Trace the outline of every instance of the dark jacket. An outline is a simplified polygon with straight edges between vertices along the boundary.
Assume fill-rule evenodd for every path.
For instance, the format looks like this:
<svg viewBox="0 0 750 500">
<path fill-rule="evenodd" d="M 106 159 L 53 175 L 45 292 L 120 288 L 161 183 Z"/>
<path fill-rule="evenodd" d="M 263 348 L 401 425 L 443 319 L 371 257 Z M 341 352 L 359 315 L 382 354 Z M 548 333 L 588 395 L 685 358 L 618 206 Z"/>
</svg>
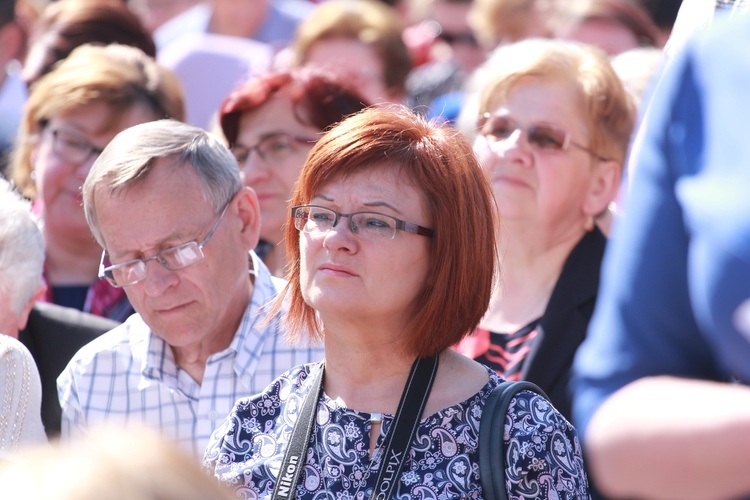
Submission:
<svg viewBox="0 0 750 500">
<path fill-rule="evenodd" d="M 596 228 L 584 236 L 573 249 L 567 259 L 553 291 L 539 326 L 537 336 L 524 364 L 520 379 L 532 381 L 543 389 L 553 404 L 567 419 L 571 422 L 571 397 L 568 390 L 569 381 L 571 377 L 573 360 L 577 349 L 583 341 L 595 306 L 599 284 L 600 270 L 606 244 L 606 237 Z"/>
<path fill-rule="evenodd" d="M 103 333 L 119 325 L 116 321 L 85 313 L 72 308 L 64 307 L 49 303 L 36 303 L 32 310 L 26 327 L 19 335 L 19 339 L 30 351 L 38 367 L 42 385 L 42 419 L 48 438 L 59 436 L 61 426 L 61 409 L 58 398 L 56 380 L 76 352 L 83 346 Z"/>
</svg>

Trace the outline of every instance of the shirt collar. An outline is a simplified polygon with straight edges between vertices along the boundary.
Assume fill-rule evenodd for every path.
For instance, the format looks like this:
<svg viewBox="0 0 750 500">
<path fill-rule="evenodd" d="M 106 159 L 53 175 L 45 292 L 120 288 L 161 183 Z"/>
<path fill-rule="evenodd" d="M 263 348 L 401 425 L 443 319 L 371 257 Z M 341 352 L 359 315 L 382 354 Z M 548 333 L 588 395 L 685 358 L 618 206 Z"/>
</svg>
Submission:
<svg viewBox="0 0 750 500">
<path fill-rule="evenodd" d="M 265 308 L 277 293 L 282 281 L 273 279 L 271 273 L 253 251 L 249 253 L 251 265 L 250 273 L 255 275 L 253 291 L 237 331 L 228 348 L 210 356 L 207 363 L 219 362 L 234 356 L 234 371 L 241 378 L 251 376 L 263 351 L 263 346 L 269 334 L 274 335 L 278 330 L 278 316 L 261 327 L 266 316 Z M 148 338 L 139 344 L 140 356 L 143 360 L 141 372 L 145 378 L 166 383 L 175 388 L 178 383 L 178 370 L 173 353 L 164 340 L 148 329 Z"/>
</svg>

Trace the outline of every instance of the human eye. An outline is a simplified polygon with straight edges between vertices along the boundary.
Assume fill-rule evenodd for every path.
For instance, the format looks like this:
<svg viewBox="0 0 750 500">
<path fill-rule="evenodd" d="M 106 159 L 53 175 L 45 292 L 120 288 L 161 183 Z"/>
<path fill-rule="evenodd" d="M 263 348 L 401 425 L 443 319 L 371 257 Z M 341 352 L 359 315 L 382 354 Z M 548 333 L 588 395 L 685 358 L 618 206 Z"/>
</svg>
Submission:
<svg viewBox="0 0 750 500">
<path fill-rule="evenodd" d="M 310 208 L 308 215 L 308 220 L 310 220 L 318 225 L 328 225 L 332 224 L 335 214 L 331 211 L 326 209 L 318 208 Z"/>
<path fill-rule="evenodd" d="M 84 139 L 63 131 L 57 130 L 59 131 L 55 131 L 55 136 L 58 142 L 62 147 L 66 148 L 75 149 L 81 151 L 87 151 L 91 149 L 91 145 Z"/>
<path fill-rule="evenodd" d="M 285 134 L 278 134 L 267 137 L 259 145 L 259 149 L 262 151 L 263 155 L 278 155 L 283 154 L 291 150 L 292 147 L 291 142 L 291 138 Z"/>
<path fill-rule="evenodd" d="M 111 266 L 105 269 L 105 275 L 108 274 L 119 286 L 123 286 L 136 283 L 142 280 L 145 276 L 145 265 L 143 261 L 139 260 L 133 260 Z"/>
<path fill-rule="evenodd" d="M 190 242 L 177 246 L 166 249 L 159 253 L 157 257 L 164 266 L 171 270 L 176 270 L 181 269 L 201 260 L 203 256 L 202 252 L 199 246 L 196 242 Z"/>
<path fill-rule="evenodd" d="M 502 117 L 493 117 L 488 120 L 483 129 L 485 135 L 497 140 L 501 140 L 509 138 L 517 128 L 516 124 L 510 119 Z"/>
<path fill-rule="evenodd" d="M 239 165 L 243 165 L 247 161 L 249 154 L 249 149 L 246 147 L 241 145 L 237 145 L 233 147 L 232 146 L 231 151 L 236 160 Z"/>
<path fill-rule="evenodd" d="M 388 216 L 376 213 L 361 213 L 356 216 L 355 224 L 361 231 L 365 231 L 374 234 L 378 233 L 387 234 L 393 234 L 395 227 L 395 220 Z"/>
<path fill-rule="evenodd" d="M 562 150 L 565 145 L 566 132 L 562 131 L 549 126 L 537 125 L 529 128 L 529 143 L 537 145 L 540 149 L 557 150 Z"/>
</svg>

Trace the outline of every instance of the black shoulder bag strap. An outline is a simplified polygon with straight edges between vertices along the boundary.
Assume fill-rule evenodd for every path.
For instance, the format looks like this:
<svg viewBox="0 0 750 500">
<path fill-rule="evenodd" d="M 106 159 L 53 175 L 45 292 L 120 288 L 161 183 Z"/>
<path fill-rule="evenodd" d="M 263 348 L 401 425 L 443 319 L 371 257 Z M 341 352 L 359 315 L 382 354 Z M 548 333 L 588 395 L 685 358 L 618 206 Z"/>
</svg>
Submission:
<svg viewBox="0 0 750 500">
<path fill-rule="evenodd" d="M 392 497 L 398 484 L 398 477 L 406 461 L 407 451 L 416 432 L 423 411 L 430 393 L 438 367 L 438 354 L 427 358 L 418 358 L 413 364 L 397 410 L 384 442 L 383 460 L 380 465 L 373 495 L 376 500 L 384 500 Z M 322 390 L 322 382 L 324 367 L 321 362 L 321 368 L 316 375 L 311 389 L 306 396 L 294 427 L 279 473 L 271 499 L 285 499 L 294 497 L 301 472 L 304 465 L 304 459 L 314 425 L 317 406 Z"/>
<path fill-rule="evenodd" d="M 503 438 L 506 413 L 512 400 L 519 391 L 528 390 L 539 394 L 548 399 L 543 390 L 533 383 L 526 381 L 505 381 L 498 385 L 487 398 L 483 410 L 480 422 L 479 435 L 479 468 L 484 500 L 508 500 L 505 480 L 505 472 L 506 468 L 504 442 Z"/>
</svg>

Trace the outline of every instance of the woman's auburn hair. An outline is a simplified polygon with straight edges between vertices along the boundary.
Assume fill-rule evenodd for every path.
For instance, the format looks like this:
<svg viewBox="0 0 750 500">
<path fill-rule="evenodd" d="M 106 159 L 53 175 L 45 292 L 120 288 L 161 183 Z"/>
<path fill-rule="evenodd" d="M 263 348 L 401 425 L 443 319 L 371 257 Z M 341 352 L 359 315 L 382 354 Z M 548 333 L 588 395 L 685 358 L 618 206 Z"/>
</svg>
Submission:
<svg viewBox="0 0 750 500">
<path fill-rule="evenodd" d="M 340 177 L 370 169 L 394 169 L 419 191 L 434 234 L 431 239 L 427 280 L 411 305 L 411 318 L 401 338 L 403 352 L 420 357 L 434 355 L 454 345 L 475 328 L 487 309 L 497 266 L 496 229 L 499 215 L 490 184 L 473 153 L 471 145 L 459 132 L 447 125 L 428 121 L 399 104 L 389 108 L 373 107 L 351 116 L 326 133 L 312 149 L 298 179 L 290 206 L 306 204 L 328 183 Z M 289 308 L 285 317 L 287 334 L 292 342 L 299 343 L 307 335 L 313 340 L 322 342 L 325 333 L 315 310 L 304 301 L 301 290 L 299 232 L 291 222 L 286 227 L 288 268 L 287 285 L 274 304 L 274 311 Z"/>
<path fill-rule="evenodd" d="M 299 69 L 270 71 L 251 78 L 227 95 L 220 107 L 219 118 L 222 133 L 230 148 L 235 146 L 240 132 L 240 120 L 245 113 L 252 113 L 278 95 L 286 95 L 291 99 L 296 120 L 323 132 L 347 116 L 363 109 L 367 106 L 366 100 L 339 75 L 318 69 Z"/>
</svg>

